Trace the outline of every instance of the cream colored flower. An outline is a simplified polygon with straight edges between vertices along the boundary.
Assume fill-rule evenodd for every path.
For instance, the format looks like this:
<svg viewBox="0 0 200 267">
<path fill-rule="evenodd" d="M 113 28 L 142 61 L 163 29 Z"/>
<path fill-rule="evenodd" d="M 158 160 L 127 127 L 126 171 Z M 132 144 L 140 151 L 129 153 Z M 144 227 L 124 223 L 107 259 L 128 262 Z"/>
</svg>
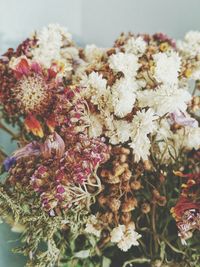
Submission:
<svg viewBox="0 0 200 267">
<path fill-rule="evenodd" d="M 111 55 L 109 59 L 109 64 L 110 68 L 117 72 L 121 72 L 123 73 L 125 77 L 131 78 L 135 78 L 137 71 L 139 67 L 138 58 L 136 55 L 128 53 L 124 53 L 120 52 L 119 53 Z"/>
<path fill-rule="evenodd" d="M 136 232 L 134 223 L 131 223 L 127 226 L 123 225 L 119 225 L 111 231 L 111 242 L 116 243 L 117 243 L 117 245 L 121 250 L 125 252 L 129 250 L 132 246 L 138 246 L 139 244 L 138 239 L 141 238 L 141 235 Z"/>
<path fill-rule="evenodd" d="M 154 132 L 156 130 L 156 126 L 155 121 L 157 117 L 152 109 L 148 109 L 147 111 L 143 110 L 137 112 L 132 121 L 131 141 L 128 145 L 133 149 L 133 153 L 135 157 L 135 161 L 138 162 L 140 159 L 147 160 L 150 152 L 149 153 L 150 145 L 151 147 L 150 141 L 147 135 Z"/>
<path fill-rule="evenodd" d="M 191 100 L 191 96 L 189 92 L 185 89 L 179 88 L 178 89 L 176 85 L 172 86 L 163 85 L 154 90 L 146 90 L 138 92 L 137 91 L 137 96 L 138 102 L 140 107 L 150 107 L 160 116 L 162 116 L 168 113 L 170 113 L 178 111 L 182 111 L 182 112 L 186 111 L 187 107 L 187 103 Z"/>
<path fill-rule="evenodd" d="M 156 66 L 155 67 L 155 71 L 154 76 L 157 81 L 157 82 L 165 84 L 176 84 L 178 81 L 178 75 L 180 70 L 181 64 L 181 59 L 177 53 L 173 52 L 169 53 L 171 54 L 163 53 L 159 53 L 154 55 L 153 58 L 155 62 Z"/>
<path fill-rule="evenodd" d="M 147 47 L 147 43 L 145 42 L 141 36 L 137 37 L 133 37 L 129 38 L 127 42 L 124 46 L 125 52 L 128 53 L 132 53 L 138 55 L 142 55 L 145 51 Z"/>
<path fill-rule="evenodd" d="M 90 45 L 86 45 L 84 52 L 85 56 L 85 60 L 90 63 L 96 62 L 97 60 L 97 62 L 101 60 L 105 52 L 105 49 L 97 47 L 96 45 L 92 44 Z"/>
<path fill-rule="evenodd" d="M 102 75 L 97 72 L 92 72 L 87 76 L 83 76 L 80 85 L 81 83 L 81 86 L 86 88 L 86 90 L 84 90 L 84 96 L 91 101 L 94 105 L 98 105 L 100 109 L 101 106 L 106 104 L 107 100 L 107 96 L 109 92 L 109 89 L 107 89 L 107 83 L 106 79 L 103 78 Z"/>
<path fill-rule="evenodd" d="M 200 32 L 198 31 L 189 31 L 185 36 L 184 40 L 182 41 L 178 41 L 177 44 L 179 50 L 184 54 L 189 55 L 189 56 L 194 57 L 198 55 L 200 55 Z"/>
<path fill-rule="evenodd" d="M 112 86 L 111 91 L 112 105 L 113 103 L 114 113 L 115 115 L 121 118 L 125 116 L 132 111 L 136 99 L 136 95 L 135 93 L 138 87 L 137 88 L 137 84 L 134 80 L 123 78 L 122 78 L 119 80 Z"/>
<path fill-rule="evenodd" d="M 44 67 L 48 68 L 53 64 L 51 63 L 62 61 L 61 53 L 62 47 L 71 44 L 72 40 L 71 38 L 71 34 L 63 27 L 62 27 L 57 24 L 51 24 L 47 27 L 44 27 L 37 35 L 36 37 L 38 41 L 38 43 L 37 41 L 38 47 L 37 47 L 32 50 L 33 58 L 36 61 L 44 66 Z"/>
</svg>

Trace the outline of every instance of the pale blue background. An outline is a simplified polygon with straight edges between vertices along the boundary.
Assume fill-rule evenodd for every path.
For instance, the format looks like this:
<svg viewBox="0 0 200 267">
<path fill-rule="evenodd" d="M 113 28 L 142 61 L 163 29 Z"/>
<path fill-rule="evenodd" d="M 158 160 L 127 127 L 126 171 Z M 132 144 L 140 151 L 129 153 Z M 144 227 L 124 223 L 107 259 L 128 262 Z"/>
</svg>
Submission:
<svg viewBox="0 0 200 267">
<path fill-rule="evenodd" d="M 200 30 L 200 0 L 0 0 L 0 54 L 9 47 L 14 46 L 20 41 L 27 37 L 33 30 L 38 29 L 50 23 L 59 23 L 64 26 L 66 26 L 73 35 L 75 40 L 80 44 L 94 43 L 100 46 L 110 46 L 117 37 L 122 31 L 145 32 L 149 33 L 160 32 L 164 32 L 174 38 L 182 38 L 187 31 L 192 30 Z M 18 235 L 11 233 L 8 226 L 0 225 L 0 267 L 24 267 L 24 259 L 18 256 L 10 253 L 10 249 L 15 243 L 9 241 L 18 239 Z M 7 137 L 0 132 L 0 145 L 5 144 L 8 151 L 12 151 L 15 147 L 9 141 Z"/>
</svg>

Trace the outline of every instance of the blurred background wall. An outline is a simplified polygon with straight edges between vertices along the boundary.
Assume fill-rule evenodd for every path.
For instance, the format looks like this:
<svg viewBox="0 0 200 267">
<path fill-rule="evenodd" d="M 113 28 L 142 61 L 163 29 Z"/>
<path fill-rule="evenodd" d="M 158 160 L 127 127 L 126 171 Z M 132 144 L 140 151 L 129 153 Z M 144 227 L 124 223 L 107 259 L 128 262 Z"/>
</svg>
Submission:
<svg viewBox="0 0 200 267">
<path fill-rule="evenodd" d="M 35 30 L 40 28 L 50 23 L 58 23 L 67 27 L 69 31 L 73 34 L 74 40 L 83 45 L 90 43 L 105 47 L 112 45 L 113 42 L 122 31 L 132 31 L 136 33 L 143 32 L 151 33 L 158 32 L 164 32 L 174 38 L 182 38 L 187 31 L 192 30 L 200 30 L 200 0 L 104 0 L 0 0 L 0 55 L 9 47 L 15 46 Z M 10 249 L 15 246 L 18 235 L 12 233 L 7 225 L 0 224 L 0 267 L 24 267 L 24 258 L 17 255 L 11 254 Z M 10 142 L 9 138 L 0 131 L 0 145 L 5 145 L 6 149 L 9 153 L 14 149 L 15 145 Z"/>
<path fill-rule="evenodd" d="M 82 44 L 91 43 L 95 43 L 100 46 L 109 46 L 122 31 L 145 32 L 152 33 L 162 31 L 175 38 L 182 38 L 185 32 L 192 29 L 196 30 L 200 29 L 200 0 L 106 0 L 0 0 L 0 50 L 1 54 L 8 46 L 14 45 L 21 40 L 30 34 L 33 30 L 38 29 L 50 23 L 58 23 L 67 27 L 69 31 L 73 33 L 75 40 Z"/>
</svg>

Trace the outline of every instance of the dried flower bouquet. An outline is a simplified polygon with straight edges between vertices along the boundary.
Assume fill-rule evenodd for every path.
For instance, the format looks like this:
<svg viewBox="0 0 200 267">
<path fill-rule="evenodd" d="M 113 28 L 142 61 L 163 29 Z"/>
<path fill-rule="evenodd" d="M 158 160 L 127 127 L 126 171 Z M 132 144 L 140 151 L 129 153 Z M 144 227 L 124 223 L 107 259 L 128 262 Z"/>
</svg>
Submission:
<svg viewBox="0 0 200 267">
<path fill-rule="evenodd" d="M 88 45 L 84 48 L 78 47 L 72 39 L 71 35 L 65 28 L 52 24 L 37 32 L 20 44 L 16 50 L 10 49 L 0 58 L 0 87 L 1 119 L 0 126 L 19 146 L 10 156 L 1 148 L 0 155 L 2 165 L 0 191 L 0 217 L 11 226 L 12 230 L 21 233 L 21 246 L 14 250 L 28 256 L 27 266 L 47 267 L 54 266 L 73 267 L 84 266 L 109 266 L 200 267 L 200 246 L 199 242 L 200 218 L 200 96 L 200 32 L 188 32 L 184 40 L 176 42 L 162 33 L 152 35 L 144 34 L 121 34 L 111 48 L 100 48 L 94 45 Z M 13 132 L 11 125 L 15 127 Z"/>
</svg>

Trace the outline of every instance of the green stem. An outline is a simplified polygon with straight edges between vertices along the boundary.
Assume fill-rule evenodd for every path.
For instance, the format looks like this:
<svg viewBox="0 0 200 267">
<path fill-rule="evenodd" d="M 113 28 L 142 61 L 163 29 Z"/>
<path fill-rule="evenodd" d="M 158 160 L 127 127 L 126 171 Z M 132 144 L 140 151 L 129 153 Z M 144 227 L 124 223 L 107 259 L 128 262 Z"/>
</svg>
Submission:
<svg viewBox="0 0 200 267">
<path fill-rule="evenodd" d="M 150 259 L 144 258 L 136 258 L 125 262 L 122 267 L 125 267 L 133 263 L 138 263 L 140 264 L 145 263 L 149 263 L 152 261 Z"/>
</svg>

